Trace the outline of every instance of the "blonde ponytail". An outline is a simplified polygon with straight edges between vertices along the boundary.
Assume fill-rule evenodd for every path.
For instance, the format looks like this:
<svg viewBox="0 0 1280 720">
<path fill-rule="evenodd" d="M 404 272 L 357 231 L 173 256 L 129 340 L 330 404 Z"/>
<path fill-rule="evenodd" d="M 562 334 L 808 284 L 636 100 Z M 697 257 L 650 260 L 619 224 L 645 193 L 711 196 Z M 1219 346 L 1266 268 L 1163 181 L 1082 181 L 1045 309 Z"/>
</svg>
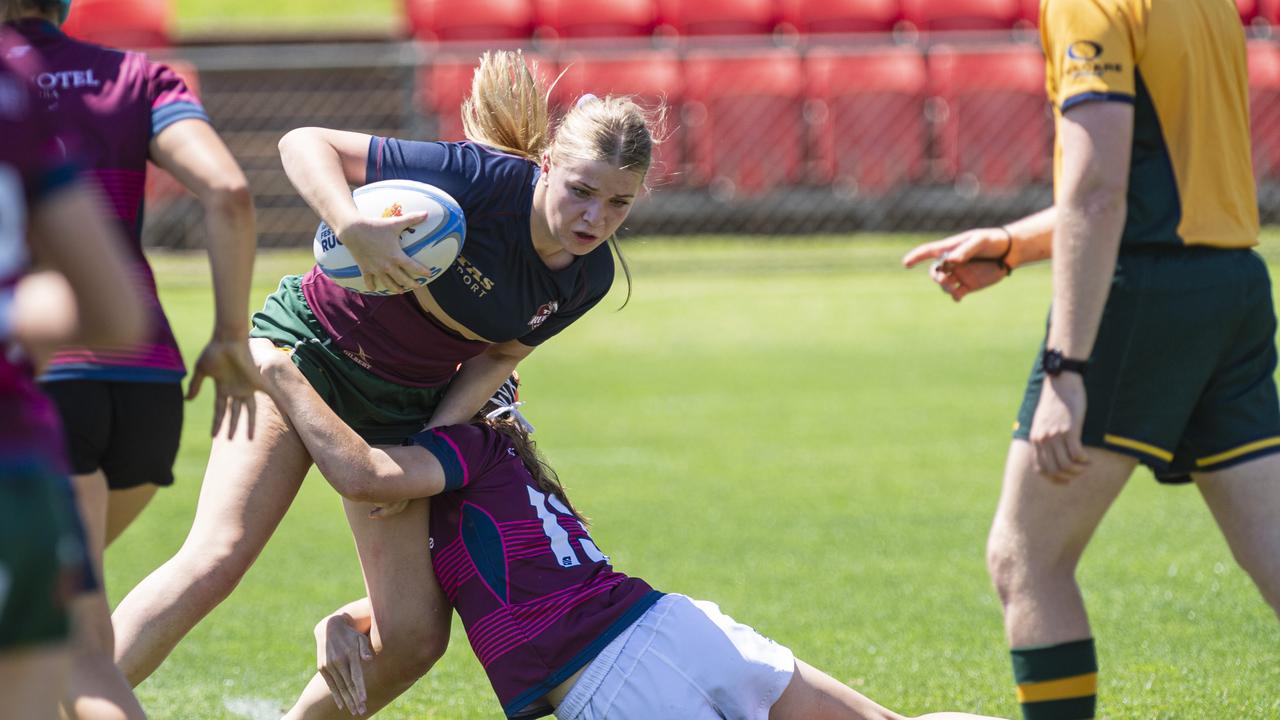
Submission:
<svg viewBox="0 0 1280 720">
<path fill-rule="evenodd" d="M 549 118 L 546 92 L 537 78 L 537 62 L 526 63 L 522 51 L 490 51 L 483 54 L 474 74 L 470 95 L 463 103 L 461 111 L 464 134 L 471 141 L 539 162 L 549 143 Z"/>
</svg>

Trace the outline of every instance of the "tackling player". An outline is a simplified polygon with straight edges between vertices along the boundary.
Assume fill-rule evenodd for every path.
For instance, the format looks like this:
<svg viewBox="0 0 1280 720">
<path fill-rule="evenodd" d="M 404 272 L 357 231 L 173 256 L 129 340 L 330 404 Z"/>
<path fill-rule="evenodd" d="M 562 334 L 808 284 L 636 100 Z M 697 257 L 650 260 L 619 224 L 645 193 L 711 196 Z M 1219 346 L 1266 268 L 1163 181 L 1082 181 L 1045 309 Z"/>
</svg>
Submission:
<svg viewBox="0 0 1280 720">
<path fill-rule="evenodd" d="M 429 558 L 448 602 L 460 615 L 471 645 L 509 718 L 536 718 L 553 712 L 562 719 L 650 720 L 659 718 L 767 720 L 898 719 L 902 718 L 798 659 L 788 650 L 720 612 L 717 605 L 655 590 L 642 580 L 617 572 L 592 540 L 554 472 L 536 450 L 516 410 L 514 383 L 505 386 L 473 422 L 421 431 L 399 446 L 373 448 L 327 407 L 284 352 L 254 340 L 254 354 L 266 380 L 324 476 L 343 496 L 367 502 L 393 503 L 432 495 L 429 538 L 422 525 L 410 549 Z M 304 694 L 331 698 L 354 716 L 366 714 L 365 667 L 377 662 L 370 645 L 371 609 L 367 599 L 350 604 L 316 625 L 322 676 L 313 681 Z M 966 713 L 937 713 L 928 718 L 979 718 Z"/>
<path fill-rule="evenodd" d="M 1074 572 L 1092 534 L 1138 464 L 1148 465 L 1162 483 L 1194 480 L 1241 566 L 1248 572 L 1269 604 L 1280 614 L 1280 410 L 1274 380 L 1276 323 L 1267 268 L 1257 253 L 1258 216 L 1251 162 L 1245 41 L 1235 5 L 1221 0 L 1146 3 L 1139 0 L 1044 0 L 1040 24 L 1048 71 L 1047 88 L 1056 113 L 1055 207 L 1003 228 L 976 230 L 916 248 L 903 259 L 907 265 L 938 257 L 932 276 L 955 300 L 1002 279 L 1013 267 L 1052 256 L 1054 287 L 1049 329 L 1027 386 L 1005 471 L 1002 495 L 989 540 L 988 566 L 1002 600 L 1022 713 L 1029 720 L 1068 720 L 1095 716 L 1097 664 L 1091 632 Z"/>
</svg>

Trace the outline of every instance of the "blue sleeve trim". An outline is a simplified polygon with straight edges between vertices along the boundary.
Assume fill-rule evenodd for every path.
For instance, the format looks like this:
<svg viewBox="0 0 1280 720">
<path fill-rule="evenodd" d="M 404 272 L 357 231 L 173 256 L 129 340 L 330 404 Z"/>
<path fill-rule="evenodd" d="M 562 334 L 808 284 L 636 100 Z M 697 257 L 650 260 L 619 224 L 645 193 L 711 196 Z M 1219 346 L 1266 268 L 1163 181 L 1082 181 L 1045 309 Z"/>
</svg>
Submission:
<svg viewBox="0 0 1280 720">
<path fill-rule="evenodd" d="M 80 363 L 51 365 L 38 379 L 41 383 L 68 380 L 91 380 L 107 382 L 171 383 L 180 382 L 186 374 L 185 370 L 127 366 L 96 365 Z"/>
<path fill-rule="evenodd" d="M 463 462 L 454 446 L 441 434 L 433 430 L 427 430 L 416 434 L 410 438 L 412 442 L 428 450 L 440 463 L 444 471 L 445 479 L 444 492 L 457 490 L 465 486 L 467 480 Z"/>
<path fill-rule="evenodd" d="M 1081 103 L 1093 101 L 1118 102 L 1129 104 L 1135 104 L 1135 97 L 1129 94 L 1121 93 L 1095 92 L 1088 92 L 1075 95 L 1062 102 L 1060 108 L 1063 111 Z"/>
<path fill-rule="evenodd" d="M 33 190 L 33 203 L 38 201 L 71 184 L 78 178 L 78 169 L 73 163 L 63 163 L 45 173 L 39 178 Z"/>
<path fill-rule="evenodd" d="M 153 110 L 151 115 L 152 137 L 156 136 L 169 126 L 181 120 L 190 119 L 200 119 L 211 124 L 210 120 L 202 107 L 196 103 L 184 102 L 175 102 Z"/>
</svg>

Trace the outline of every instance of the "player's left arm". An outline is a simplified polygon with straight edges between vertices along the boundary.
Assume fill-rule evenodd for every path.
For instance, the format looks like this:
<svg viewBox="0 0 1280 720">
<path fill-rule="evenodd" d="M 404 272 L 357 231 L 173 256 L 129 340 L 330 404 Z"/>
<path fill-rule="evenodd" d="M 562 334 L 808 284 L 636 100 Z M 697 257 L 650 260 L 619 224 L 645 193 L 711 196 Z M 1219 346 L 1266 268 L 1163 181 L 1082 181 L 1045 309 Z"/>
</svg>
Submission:
<svg viewBox="0 0 1280 720">
<path fill-rule="evenodd" d="M 281 350 L 267 339 L 255 339 L 250 342 L 254 360 L 257 364 L 266 388 L 279 408 L 288 418 L 325 478 L 343 497 L 357 502 L 392 503 L 439 494 L 446 489 L 446 473 L 439 460 L 428 450 L 418 445 L 375 447 L 368 444 L 327 405 L 294 364 L 287 351 Z"/>
<path fill-rule="evenodd" d="M 526 345 L 518 340 L 492 344 L 480 354 L 464 362 L 451 382 L 431 418 L 428 427 L 438 427 L 469 422 L 515 370 L 519 363 L 533 352 L 536 346 Z"/>
<path fill-rule="evenodd" d="M 157 165 L 170 173 L 199 199 L 204 209 L 208 251 L 212 273 L 215 301 L 215 325 L 212 336 L 196 362 L 187 396 L 194 399 L 207 375 L 214 380 L 216 393 L 213 433 L 217 433 L 224 415 L 229 411 L 228 436 L 234 432 L 243 409 L 247 414 L 249 436 L 252 437 L 255 412 L 253 393 L 257 385 L 257 377 L 248 349 L 248 302 L 256 244 L 254 207 L 246 178 L 228 149 L 209 123 L 199 118 L 186 118 L 164 127 L 150 142 L 150 157 Z"/>
<path fill-rule="evenodd" d="M 1093 348 L 1115 268 L 1127 207 L 1126 200 L 1133 128 L 1133 105 L 1127 102 L 1091 101 L 1077 104 L 1064 111 L 1058 127 L 1062 158 L 1056 205 L 1056 224 L 1053 236 L 1053 301 L 1047 347 L 1061 351 L 1068 358 L 1088 359 Z M 1065 372 L 1047 379 L 1033 423 L 1031 438 L 1040 471 L 1061 481 L 1081 471 L 1087 459 L 1080 441 L 1086 404 L 1083 375 Z"/>
</svg>

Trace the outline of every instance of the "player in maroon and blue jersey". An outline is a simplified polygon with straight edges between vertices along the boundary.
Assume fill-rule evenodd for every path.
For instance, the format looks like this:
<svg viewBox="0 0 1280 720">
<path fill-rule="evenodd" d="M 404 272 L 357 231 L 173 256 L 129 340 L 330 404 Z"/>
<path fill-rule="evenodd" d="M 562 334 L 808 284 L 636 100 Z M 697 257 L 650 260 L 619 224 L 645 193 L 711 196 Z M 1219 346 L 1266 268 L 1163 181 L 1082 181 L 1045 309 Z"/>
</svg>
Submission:
<svg viewBox="0 0 1280 720">
<path fill-rule="evenodd" d="M 62 434 L 55 408 L 36 388 L 30 356 L 67 340 L 120 345 L 138 341 L 143 335 L 143 309 L 140 297 L 128 291 L 126 263 L 119 239 L 98 212 L 93 197 L 59 149 L 46 119 L 41 116 L 35 91 L 25 78 L 38 59 L 9 52 L 22 42 L 0 26 L 0 172 L 0 704 L 0 716 L 40 720 L 56 718 L 70 663 L 68 601 L 79 588 L 94 584 L 68 481 Z M 32 254 L 57 273 L 27 274 Z"/>
<path fill-rule="evenodd" d="M 123 52 L 73 40 L 58 29 L 71 3 L 52 0 L 4 0 L 5 25 L 22 39 L 14 51 L 39 57 L 42 67 L 30 76 L 49 115 L 64 129 L 58 140 L 81 162 L 86 176 L 112 210 L 130 256 L 132 282 L 147 296 L 150 330 L 144 342 L 124 349 L 75 348 L 61 351 L 46 365 L 40 382 L 62 414 L 79 506 L 88 532 L 92 557 L 100 572 L 104 548 L 133 521 L 161 486 L 170 485 L 182 426 L 184 364 L 156 293 L 155 280 L 140 245 L 147 160 L 166 170 L 198 197 L 204 208 L 216 307 L 213 336 L 196 361 L 187 397 L 194 397 L 207 376 L 215 381 L 215 431 L 225 412 L 234 423 L 244 408 L 253 414 L 253 370 L 248 353 L 248 295 L 255 244 L 253 208 L 243 173 L 210 124 L 196 96 L 173 70 L 136 52 Z M 105 592 L 76 603 L 90 648 L 79 658 L 94 666 L 76 669 L 72 684 L 101 697 L 97 677 L 111 675 L 111 687 L 129 689 L 113 664 L 113 636 Z M 125 693 L 117 693 L 119 702 L 129 702 Z"/>
<path fill-rule="evenodd" d="M 473 651 L 484 668 L 507 717 L 525 719 L 556 713 L 558 718 L 634 720 L 734 718 L 744 720 L 896 719 L 901 717 L 796 658 L 786 649 L 721 613 L 714 604 L 656 591 L 641 579 L 619 573 L 593 541 L 551 467 L 538 454 L 516 409 L 514 386 L 502 389 L 471 423 L 431 428 L 396 446 L 372 447 L 329 408 L 283 351 L 255 339 L 253 351 L 266 382 L 327 480 L 346 498 L 391 505 L 431 495 L 429 534 L 423 525 L 414 547 L 420 556 L 427 554 L 448 602 L 460 615 Z M 357 716 L 367 714 L 364 674 L 380 662 L 372 647 L 372 609 L 367 599 L 349 604 L 316 626 L 322 675 L 308 686 L 303 697 L 331 695 L 338 706 Z M 965 713 L 938 713 L 930 718 L 978 718 Z M 306 717 L 297 707 L 286 718 Z"/>
<path fill-rule="evenodd" d="M 482 57 L 465 111 L 470 142 L 417 142 L 318 128 L 293 130 L 280 141 L 283 165 L 302 196 L 341 237 L 375 289 L 413 290 L 389 296 L 366 295 L 338 287 L 321 272 L 286 277 L 253 320 L 253 335 L 290 349 L 297 366 L 343 420 L 372 442 L 397 442 L 425 427 L 466 422 L 525 357 L 598 305 L 615 277 L 609 242 L 642 192 L 655 141 L 651 115 L 626 97 L 589 98 L 569 110 L 551 132 L 545 92 L 519 53 L 501 52 Z M 117 608 L 118 660 L 134 683 L 150 674 L 189 630 L 231 592 L 281 521 L 312 463 L 308 451 L 271 400 L 259 402 L 258 433 L 253 437 L 215 438 L 193 527 L 179 552 L 136 587 Z M 390 520 L 370 521 L 367 505 L 344 503 L 376 621 L 383 663 L 369 678 L 371 708 L 384 706 L 424 674 L 448 647 L 449 613 L 439 585 L 402 537 L 415 538 L 429 517 L 425 499 Z M 414 264 L 399 250 L 398 233 L 422 220 L 420 215 L 386 218 L 360 217 L 349 186 L 390 178 L 408 178 L 438 185 L 458 199 L 467 219 L 466 245 L 456 262 L 429 286 L 418 287 L 403 271 Z M 403 265 L 380 266 L 383 241 L 390 244 Z M 335 710 L 324 698 L 311 717 Z M 422 611 L 427 596 L 437 599 L 435 611 Z"/>
</svg>

